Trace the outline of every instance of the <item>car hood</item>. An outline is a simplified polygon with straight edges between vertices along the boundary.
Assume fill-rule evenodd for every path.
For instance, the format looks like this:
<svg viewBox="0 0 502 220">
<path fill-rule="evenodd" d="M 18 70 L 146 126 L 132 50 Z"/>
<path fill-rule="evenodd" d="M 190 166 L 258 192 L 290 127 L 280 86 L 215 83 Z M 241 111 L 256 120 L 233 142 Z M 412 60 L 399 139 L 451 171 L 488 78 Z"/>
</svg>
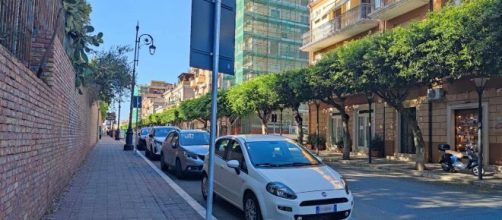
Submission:
<svg viewBox="0 0 502 220">
<path fill-rule="evenodd" d="M 271 182 L 280 182 L 284 184 L 290 188 L 296 193 L 300 193 L 307 192 L 325 190 L 334 190 L 334 182 L 338 182 L 342 176 L 329 167 L 325 165 L 319 166 L 304 167 L 280 168 L 261 168 L 256 170 L 263 175 L 267 179 Z"/>
<path fill-rule="evenodd" d="M 192 145 L 190 146 L 182 146 L 183 149 L 192 153 L 200 155 L 204 155 L 208 154 L 209 149 L 209 145 Z"/>
<path fill-rule="evenodd" d="M 166 137 L 164 136 L 156 136 L 153 138 L 155 142 L 156 141 L 162 143 L 164 142 L 162 141 L 164 141 Z"/>
</svg>

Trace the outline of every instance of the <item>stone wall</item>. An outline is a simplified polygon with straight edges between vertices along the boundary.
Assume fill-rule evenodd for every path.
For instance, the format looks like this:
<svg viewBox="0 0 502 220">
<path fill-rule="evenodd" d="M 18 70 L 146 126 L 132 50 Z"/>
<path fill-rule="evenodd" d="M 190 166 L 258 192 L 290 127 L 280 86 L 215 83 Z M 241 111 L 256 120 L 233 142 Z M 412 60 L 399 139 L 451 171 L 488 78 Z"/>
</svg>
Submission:
<svg viewBox="0 0 502 220">
<path fill-rule="evenodd" d="M 68 183 L 72 175 L 78 168 L 97 141 L 98 111 L 97 104 L 92 102 L 86 90 L 81 95 L 74 87 L 75 75 L 70 61 L 61 44 L 61 40 L 57 39 L 54 44 L 46 74 L 50 74 L 51 80 L 50 86 L 8 52 L 4 47 L 0 46 L 0 219 L 40 219 L 51 205 L 54 200 Z"/>
</svg>

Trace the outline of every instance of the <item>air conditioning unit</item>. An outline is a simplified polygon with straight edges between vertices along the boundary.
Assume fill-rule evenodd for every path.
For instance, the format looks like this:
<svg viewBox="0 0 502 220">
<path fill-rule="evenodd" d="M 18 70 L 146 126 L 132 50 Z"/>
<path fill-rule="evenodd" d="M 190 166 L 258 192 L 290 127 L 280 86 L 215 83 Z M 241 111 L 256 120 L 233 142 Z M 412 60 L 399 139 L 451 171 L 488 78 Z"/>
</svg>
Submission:
<svg viewBox="0 0 502 220">
<path fill-rule="evenodd" d="M 444 92 L 443 88 L 432 88 L 427 90 L 427 98 L 429 101 L 438 100 L 444 97 Z"/>
</svg>

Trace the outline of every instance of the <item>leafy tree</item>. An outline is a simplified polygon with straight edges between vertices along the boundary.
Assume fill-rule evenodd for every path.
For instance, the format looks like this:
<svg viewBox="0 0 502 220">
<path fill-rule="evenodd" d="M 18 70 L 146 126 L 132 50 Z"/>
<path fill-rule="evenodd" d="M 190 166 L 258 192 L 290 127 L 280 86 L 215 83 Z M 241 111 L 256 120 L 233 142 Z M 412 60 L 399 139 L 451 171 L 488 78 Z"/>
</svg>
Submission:
<svg viewBox="0 0 502 220">
<path fill-rule="evenodd" d="M 262 133 L 267 134 L 267 124 L 274 109 L 277 109 L 279 100 L 279 96 L 275 88 L 275 84 L 277 80 L 277 74 L 265 74 L 256 77 L 237 86 L 231 88 L 228 92 L 228 98 L 230 102 L 231 109 L 236 113 L 240 115 L 246 115 L 253 111 L 257 113 L 262 125 Z"/>
<path fill-rule="evenodd" d="M 294 114 L 294 117 L 297 124 L 298 133 L 298 137 L 297 139 L 299 143 L 303 143 L 303 119 L 299 111 L 300 105 L 313 99 L 314 95 L 313 89 L 308 82 L 309 71 L 312 69 L 306 68 L 302 68 L 304 69 L 291 70 L 280 73 L 277 77 L 276 88 L 276 93 L 280 94 L 278 102 L 282 104 L 287 108 L 291 108 Z"/>
<path fill-rule="evenodd" d="M 345 101 L 350 95 L 356 91 L 354 73 L 347 65 L 342 62 L 342 57 L 344 57 L 344 51 L 353 49 L 350 47 L 354 44 L 349 44 L 329 53 L 318 62 L 315 66 L 309 77 L 310 86 L 314 88 L 314 99 L 317 99 L 337 109 L 341 116 L 343 126 L 344 140 L 343 159 L 347 160 L 350 159 L 350 150 L 352 143 L 349 126 L 349 115 L 347 114 Z"/>
<path fill-rule="evenodd" d="M 211 97 L 209 93 L 200 97 L 188 100 L 185 101 L 181 103 L 180 108 L 179 106 L 180 110 L 184 115 L 186 120 L 190 121 L 194 120 L 198 120 L 204 124 L 204 128 L 207 128 L 208 121 L 210 120 Z"/>
<path fill-rule="evenodd" d="M 227 129 L 227 134 L 230 134 L 232 128 L 234 124 L 240 116 L 237 112 L 233 111 L 228 98 L 228 90 L 219 90 L 218 93 L 217 107 L 218 117 L 220 118 L 224 117 L 224 118 L 228 119 L 229 125 L 229 129 Z"/>
</svg>

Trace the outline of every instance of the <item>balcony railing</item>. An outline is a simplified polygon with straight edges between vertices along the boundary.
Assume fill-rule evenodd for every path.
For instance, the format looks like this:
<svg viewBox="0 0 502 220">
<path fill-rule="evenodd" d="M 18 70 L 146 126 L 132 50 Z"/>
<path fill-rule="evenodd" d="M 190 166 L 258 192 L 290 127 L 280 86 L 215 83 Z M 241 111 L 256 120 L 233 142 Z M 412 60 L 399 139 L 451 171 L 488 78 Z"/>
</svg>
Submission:
<svg viewBox="0 0 502 220">
<path fill-rule="evenodd" d="M 374 0 L 373 3 L 373 11 L 382 9 L 383 8 L 388 7 L 388 6 L 403 0 Z"/>
<path fill-rule="evenodd" d="M 368 14 L 372 13 L 371 12 L 371 5 L 368 3 L 361 3 L 361 4 L 336 17 L 332 20 L 303 34 L 302 39 L 303 37 L 303 45 L 306 45 L 312 42 L 315 42 L 331 36 L 337 33 L 342 31 L 346 28 L 357 23 L 362 20 L 369 19 Z"/>
</svg>

